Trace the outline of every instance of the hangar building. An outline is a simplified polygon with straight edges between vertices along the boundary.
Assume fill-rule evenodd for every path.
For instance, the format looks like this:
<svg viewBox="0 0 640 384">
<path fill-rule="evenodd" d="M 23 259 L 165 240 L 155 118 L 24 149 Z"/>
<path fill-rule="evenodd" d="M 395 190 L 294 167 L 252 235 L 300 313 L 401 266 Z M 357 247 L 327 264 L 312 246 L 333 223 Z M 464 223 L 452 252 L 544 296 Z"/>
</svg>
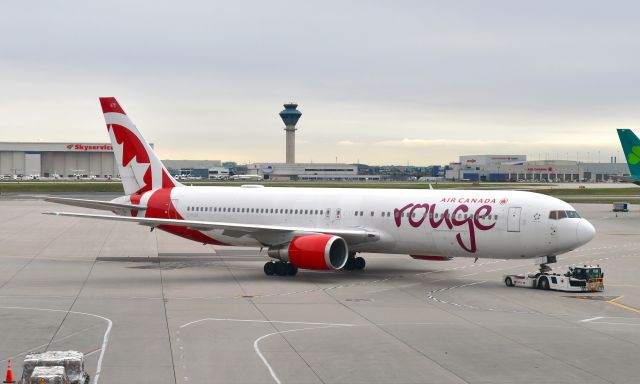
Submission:
<svg viewBox="0 0 640 384">
<path fill-rule="evenodd" d="M 527 161 L 525 155 L 477 155 L 473 156 L 459 156 L 459 162 L 449 164 L 446 168 L 445 178 L 451 180 L 490 181 L 524 181 L 577 182 L 598 182 L 613 181 L 629 174 L 628 164 L 624 163 L 589 163 L 567 160 L 547 160 Z"/>
<path fill-rule="evenodd" d="M 47 177 L 58 175 L 65 177 L 70 177 L 81 175 L 100 177 L 116 176 L 118 173 L 111 143 L 39 142 L 0 142 L 0 175 L 37 175 Z"/>
</svg>

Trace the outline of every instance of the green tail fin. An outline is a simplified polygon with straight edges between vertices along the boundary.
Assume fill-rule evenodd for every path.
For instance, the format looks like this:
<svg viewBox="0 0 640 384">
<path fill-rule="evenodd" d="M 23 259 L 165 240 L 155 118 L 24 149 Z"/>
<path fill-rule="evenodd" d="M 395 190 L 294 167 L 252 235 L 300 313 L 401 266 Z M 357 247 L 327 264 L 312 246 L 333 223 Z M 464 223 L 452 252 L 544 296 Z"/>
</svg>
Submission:
<svg viewBox="0 0 640 384">
<path fill-rule="evenodd" d="M 627 161 L 631 175 L 636 177 L 640 177 L 640 139 L 629 129 L 617 129 L 618 135 L 624 151 L 626 161 Z"/>
</svg>

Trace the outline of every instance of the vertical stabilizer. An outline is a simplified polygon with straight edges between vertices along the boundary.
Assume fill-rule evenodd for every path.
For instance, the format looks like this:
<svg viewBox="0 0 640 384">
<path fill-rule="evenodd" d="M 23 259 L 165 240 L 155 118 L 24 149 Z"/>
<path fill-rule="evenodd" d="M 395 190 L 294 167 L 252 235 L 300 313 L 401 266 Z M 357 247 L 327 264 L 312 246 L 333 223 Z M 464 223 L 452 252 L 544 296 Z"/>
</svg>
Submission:
<svg viewBox="0 0 640 384">
<path fill-rule="evenodd" d="M 617 129 L 618 134 L 625 156 L 631 175 L 635 178 L 640 177 L 640 139 L 629 129 Z"/>
<path fill-rule="evenodd" d="M 129 195 L 164 188 L 182 186 L 172 178 L 155 153 L 114 97 L 101 97 L 100 102 L 109 134 L 125 193 Z"/>
</svg>

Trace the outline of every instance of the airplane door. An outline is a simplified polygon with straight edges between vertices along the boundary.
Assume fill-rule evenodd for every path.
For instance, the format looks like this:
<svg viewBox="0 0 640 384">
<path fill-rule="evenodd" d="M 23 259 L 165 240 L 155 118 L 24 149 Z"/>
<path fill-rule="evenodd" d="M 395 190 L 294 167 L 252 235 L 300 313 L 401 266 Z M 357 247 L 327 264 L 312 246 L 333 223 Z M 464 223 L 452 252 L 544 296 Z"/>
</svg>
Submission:
<svg viewBox="0 0 640 384">
<path fill-rule="evenodd" d="M 178 199 L 171 199 L 171 203 L 172 207 L 168 207 L 168 218 L 171 219 L 179 219 L 179 215 L 177 210 L 179 201 Z"/>
<path fill-rule="evenodd" d="M 520 232 L 520 224 L 521 212 L 522 208 L 520 207 L 510 207 L 508 213 L 507 231 L 510 232 Z"/>
</svg>

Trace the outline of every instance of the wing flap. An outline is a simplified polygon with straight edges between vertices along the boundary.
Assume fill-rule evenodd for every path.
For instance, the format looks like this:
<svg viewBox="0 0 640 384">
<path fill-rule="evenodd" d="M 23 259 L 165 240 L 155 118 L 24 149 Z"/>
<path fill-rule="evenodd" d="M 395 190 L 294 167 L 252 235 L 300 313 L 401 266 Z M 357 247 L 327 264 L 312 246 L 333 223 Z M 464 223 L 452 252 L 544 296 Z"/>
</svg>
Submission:
<svg viewBox="0 0 640 384">
<path fill-rule="evenodd" d="M 125 209 L 126 210 L 135 210 L 139 211 L 146 210 L 146 207 L 130 204 L 121 203 L 117 203 L 106 201 L 82 199 L 67 198 L 53 197 L 48 197 L 43 200 L 48 202 L 93 209 L 112 211 Z"/>
</svg>

